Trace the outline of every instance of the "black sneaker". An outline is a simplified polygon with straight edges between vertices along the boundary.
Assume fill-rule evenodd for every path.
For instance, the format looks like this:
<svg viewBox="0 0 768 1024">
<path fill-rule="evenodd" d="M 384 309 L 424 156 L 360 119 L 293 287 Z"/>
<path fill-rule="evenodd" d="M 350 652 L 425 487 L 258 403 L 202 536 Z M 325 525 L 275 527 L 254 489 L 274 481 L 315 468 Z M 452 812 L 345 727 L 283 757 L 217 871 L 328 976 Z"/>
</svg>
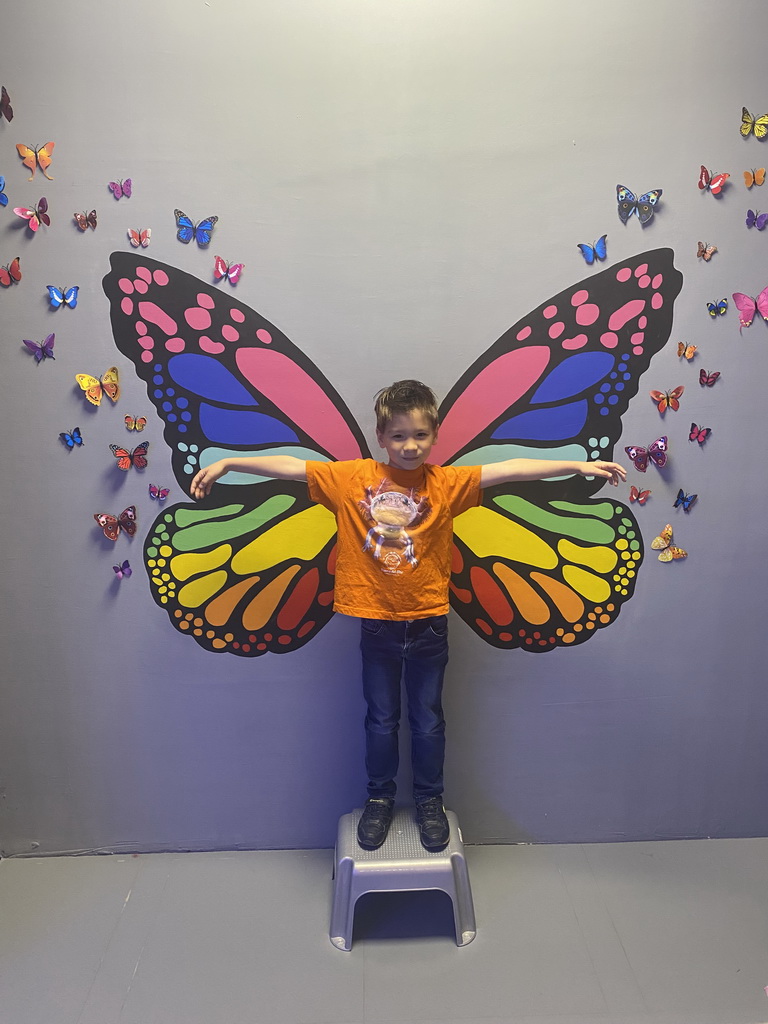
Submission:
<svg viewBox="0 0 768 1024">
<path fill-rule="evenodd" d="M 365 849 L 374 850 L 381 846 L 386 838 L 393 818 L 394 800 L 390 798 L 370 798 L 366 802 L 357 830 L 358 843 Z"/>
<path fill-rule="evenodd" d="M 442 850 L 447 846 L 450 836 L 450 829 L 441 797 L 433 797 L 416 803 L 416 817 L 420 830 L 420 839 L 422 844 L 427 850 L 434 851 Z"/>
</svg>

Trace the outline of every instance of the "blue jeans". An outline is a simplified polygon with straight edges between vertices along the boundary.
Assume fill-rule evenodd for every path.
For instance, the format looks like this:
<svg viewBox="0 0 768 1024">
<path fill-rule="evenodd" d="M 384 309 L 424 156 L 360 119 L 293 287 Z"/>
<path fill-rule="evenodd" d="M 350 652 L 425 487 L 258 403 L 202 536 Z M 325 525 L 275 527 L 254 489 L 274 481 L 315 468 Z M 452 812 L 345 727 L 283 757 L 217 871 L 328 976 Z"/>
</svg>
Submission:
<svg viewBox="0 0 768 1024">
<path fill-rule="evenodd" d="M 361 625 L 362 678 L 367 708 L 365 723 L 368 794 L 371 798 L 394 797 L 399 760 L 398 749 L 398 733 L 401 710 L 401 679 L 405 682 L 412 741 L 413 794 L 416 801 L 442 795 L 445 740 L 445 723 L 441 702 L 443 679 L 448 658 L 447 615 L 407 621 L 394 621 L 362 618 Z"/>
</svg>

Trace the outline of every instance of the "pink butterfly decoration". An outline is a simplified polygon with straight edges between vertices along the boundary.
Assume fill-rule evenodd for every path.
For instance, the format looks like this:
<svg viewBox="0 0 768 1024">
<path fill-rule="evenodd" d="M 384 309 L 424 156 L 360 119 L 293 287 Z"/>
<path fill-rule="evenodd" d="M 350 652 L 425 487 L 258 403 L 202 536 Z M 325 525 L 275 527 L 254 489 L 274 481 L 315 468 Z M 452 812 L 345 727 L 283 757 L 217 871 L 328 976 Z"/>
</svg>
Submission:
<svg viewBox="0 0 768 1024">
<path fill-rule="evenodd" d="M 145 248 L 150 244 L 151 234 L 151 230 L 149 227 L 144 229 L 128 229 L 127 233 L 131 244 L 135 248 L 141 247 Z"/>
<path fill-rule="evenodd" d="M 639 472 L 646 472 L 649 460 L 660 469 L 664 467 L 667 461 L 668 441 L 667 436 L 662 436 L 657 439 L 647 448 L 640 446 L 625 446 L 625 451 Z"/>
<path fill-rule="evenodd" d="M 733 299 L 739 312 L 740 329 L 751 325 L 756 311 L 760 313 L 767 322 L 768 320 L 768 286 L 760 292 L 756 299 L 743 293 L 738 292 L 733 294 Z"/>
<path fill-rule="evenodd" d="M 130 178 L 117 181 L 111 181 L 107 184 L 115 199 L 119 199 L 124 196 L 129 198 L 132 194 L 132 182 Z"/>
<path fill-rule="evenodd" d="M 14 208 L 14 213 L 28 221 L 28 227 L 30 231 L 36 232 L 40 226 L 41 223 L 50 226 L 51 221 L 47 212 L 48 208 L 48 203 L 46 197 L 41 197 L 36 207 L 32 209 L 21 207 Z"/>
<path fill-rule="evenodd" d="M 214 276 L 217 281 L 226 277 L 232 285 L 236 285 L 245 266 L 243 263 L 228 263 L 219 256 L 215 256 Z"/>
<path fill-rule="evenodd" d="M 170 488 L 161 488 L 156 485 L 149 483 L 149 497 L 160 502 L 162 502 L 166 500 L 170 492 Z"/>
</svg>

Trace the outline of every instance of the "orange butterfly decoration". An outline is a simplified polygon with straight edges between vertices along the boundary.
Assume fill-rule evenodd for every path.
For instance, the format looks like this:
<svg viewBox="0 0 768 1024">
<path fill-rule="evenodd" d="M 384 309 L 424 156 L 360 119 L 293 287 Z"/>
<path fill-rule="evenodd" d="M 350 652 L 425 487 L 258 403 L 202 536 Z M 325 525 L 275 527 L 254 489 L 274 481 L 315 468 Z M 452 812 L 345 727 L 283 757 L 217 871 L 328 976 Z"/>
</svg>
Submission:
<svg viewBox="0 0 768 1024">
<path fill-rule="evenodd" d="M 702 258 L 705 262 L 709 262 L 714 254 L 718 251 L 717 246 L 714 245 L 710 246 L 708 242 L 704 243 L 698 240 L 697 247 L 697 258 Z"/>
<path fill-rule="evenodd" d="M 683 357 L 687 360 L 691 360 L 694 356 L 697 350 L 697 345 L 686 345 L 682 342 L 679 342 L 677 351 L 678 357 Z"/>
<path fill-rule="evenodd" d="M 687 557 L 687 552 L 684 550 L 671 544 L 672 536 L 673 532 L 671 524 L 666 524 L 660 535 L 655 538 L 651 543 L 652 549 L 660 551 L 658 559 L 663 562 L 668 562 L 674 560 L 682 559 Z"/>
<path fill-rule="evenodd" d="M 759 169 L 745 170 L 743 173 L 744 180 L 746 188 L 750 189 L 753 185 L 762 186 L 765 180 L 766 168 L 757 168 Z"/>
<path fill-rule="evenodd" d="M 31 169 L 32 174 L 28 180 L 33 180 L 36 166 L 39 166 L 44 176 L 49 180 L 54 180 L 46 172 L 46 168 L 51 164 L 51 154 L 54 148 L 55 142 L 47 142 L 41 147 L 37 148 L 18 143 L 16 147 L 24 165 Z"/>
<path fill-rule="evenodd" d="M 108 369 L 100 379 L 88 374 L 76 374 L 75 378 L 80 387 L 84 391 L 89 402 L 97 406 L 100 405 L 104 393 L 114 404 L 118 399 L 120 394 L 119 375 L 118 367 L 113 366 Z"/>
<path fill-rule="evenodd" d="M 146 425 L 147 421 L 146 417 L 134 417 L 130 415 L 125 415 L 125 421 L 126 429 L 129 430 L 142 431 Z"/>
<path fill-rule="evenodd" d="M 682 385 L 670 391 L 663 392 L 656 390 L 652 390 L 649 392 L 652 399 L 657 405 L 659 413 L 664 414 L 668 407 L 675 411 L 679 410 L 679 400 L 685 389 Z"/>
</svg>

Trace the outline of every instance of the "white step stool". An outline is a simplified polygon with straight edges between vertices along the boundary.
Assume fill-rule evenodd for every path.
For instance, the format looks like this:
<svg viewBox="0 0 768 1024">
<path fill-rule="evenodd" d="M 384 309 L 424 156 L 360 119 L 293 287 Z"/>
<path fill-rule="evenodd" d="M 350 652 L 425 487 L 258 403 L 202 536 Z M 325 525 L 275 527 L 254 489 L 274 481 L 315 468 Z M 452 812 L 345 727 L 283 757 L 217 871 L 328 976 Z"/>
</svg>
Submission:
<svg viewBox="0 0 768 1024">
<path fill-rule="evenodd" d="M 446 892 L 452 899 L 457 945 L 462 946 L 472 941 L 477 933 L 472 896 L 462 839 L 456 816 L 451 810 L 446 812 L 450 828 L 450 838 L 447 848 L 438 852 L 427 851 L 421 844 L 413 807 L 396 810 L 388 836 L 383 845 L 374 851 L 364 850 L 357 842 L 357 826 L 363 810 L 359 809 L 340 817 L 335 854 L 334 886 L 330 933 L 331 942 L 339 949 L 351 950 L 355 904 L 359 897 L 368 892 L 438 890 Z"/>
</svg>

